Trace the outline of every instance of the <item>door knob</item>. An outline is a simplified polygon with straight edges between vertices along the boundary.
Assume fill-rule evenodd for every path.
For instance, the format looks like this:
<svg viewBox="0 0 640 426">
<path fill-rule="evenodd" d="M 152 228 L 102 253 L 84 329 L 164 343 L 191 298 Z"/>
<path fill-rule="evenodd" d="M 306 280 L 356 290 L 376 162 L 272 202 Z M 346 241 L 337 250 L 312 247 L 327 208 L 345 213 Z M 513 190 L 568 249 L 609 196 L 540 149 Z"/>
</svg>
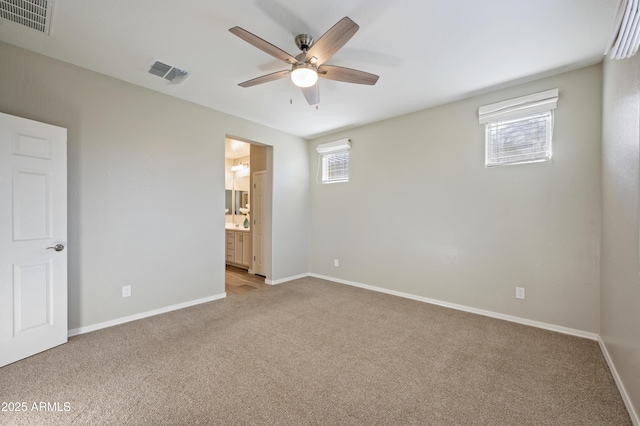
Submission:
<svg viewBox="0 0 640 426">
<path fill-rule="evenodd" d="M 60 244 L 58 244 L 56 245 L 51 247 L 47 247 L 47 249 L 53 249 L 58 252 L 59 252 L 65 249 L 64 245 Z"/>
</svg>

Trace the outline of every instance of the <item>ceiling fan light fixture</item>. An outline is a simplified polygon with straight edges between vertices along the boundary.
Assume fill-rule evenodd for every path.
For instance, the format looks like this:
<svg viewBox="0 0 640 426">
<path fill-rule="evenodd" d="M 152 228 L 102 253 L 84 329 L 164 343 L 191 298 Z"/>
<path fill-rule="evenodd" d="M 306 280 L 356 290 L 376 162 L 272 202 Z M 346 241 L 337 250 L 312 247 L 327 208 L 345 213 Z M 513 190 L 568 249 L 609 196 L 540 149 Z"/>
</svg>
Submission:
<svg viewBox="0 0 640 426">
<path fill-rule="evenodd" d="M 310 87 L 317 83 L 318 77 L 317 72 L 314 66 L 310 64 L 306 63 L 295 64 L 291 74 L 291 79 L 294 84 L 299 87 Z"/>
</svg>

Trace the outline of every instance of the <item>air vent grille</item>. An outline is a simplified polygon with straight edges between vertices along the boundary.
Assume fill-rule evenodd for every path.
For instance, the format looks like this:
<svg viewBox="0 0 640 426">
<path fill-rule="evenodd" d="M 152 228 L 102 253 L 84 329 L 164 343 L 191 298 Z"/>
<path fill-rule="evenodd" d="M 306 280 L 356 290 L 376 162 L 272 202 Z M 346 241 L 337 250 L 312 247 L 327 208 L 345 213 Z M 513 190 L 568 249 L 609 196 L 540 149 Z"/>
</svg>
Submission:
<svg viewBox="0 0 640 426">
<path fill-rule="evenodd" d="M 0 18 L 2 18 L 46 34 L 50 34 L 50 27 L 53 4 L 53 1 L 47 0 L 0 0 Z"/>
<path fill-rule="evenodd" d="M 179 69 L 158 61 L 156 61 L 150 68 L 148 72 L 152 74 L 165 79 L 174 84 L 180 83 L 189 76 L 189 72 Z"/>
<path fill-rule="evenodd" d="M 160 77 L 164 77 L 172 68 L 171 66 L 158 61 L 156 61 L 151 67 L 149 71 L 152 74 Z"/>
<path fill-rule="evenodd" d="M 172 68 L 167 74 L 164 78 L 172 82 L 178 79 L 179 79 L 183 80 L 188 74 L 188 72 L 186 71 L 175 68 Z"/>
</svg>

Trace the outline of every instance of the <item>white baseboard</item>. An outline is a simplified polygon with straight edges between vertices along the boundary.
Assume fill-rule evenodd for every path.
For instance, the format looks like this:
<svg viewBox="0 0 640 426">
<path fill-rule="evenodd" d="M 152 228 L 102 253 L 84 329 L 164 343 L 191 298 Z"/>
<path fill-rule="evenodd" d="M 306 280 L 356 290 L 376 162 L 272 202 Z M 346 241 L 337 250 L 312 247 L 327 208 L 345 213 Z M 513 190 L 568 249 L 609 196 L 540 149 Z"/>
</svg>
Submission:
<svg viewBox="0 0 640 426">
<path fill-rule="evenodd" d="M 309 276 L 357 287 L 405 298 L 445 307 L 467 312 L 504 320 L 525 325 L 585 338 L 592 340 L 598 340 L 598 334 L 584 331 L 561 326 L 494 312 L 485 310 L 424 297 L 373 286 L 336 278 L 310 273 Z"/>
<path fill-rule="evenodd" d="M 312 274 L 306 273 L 298 275 L 284 278 L 276 280 L 271 280 L 265 279 L 265 283 L 269 285 L 275 285 L 298 279 L 303 278 L 310 276 L 312 276 Z"/>
<path fill-rule="evenodd" d="M 69 330 L 68 333 L 68 337 L 70 337 L 98 330 L 149 317 L 196 305 L 216 300 L 222 299 L 226 297 L 226 292 L 220 294 L 174 305 L 161 308 L 154 310 L 141 313 L 108 321 L 92 325 Z"/>
<path fill-rule="evenodd" d="M 607 348 L 605 344 L 599 336 L 598 341 L 602 352 L 611 372 L 615 382 L 620 392 L 621 396 L 629 414 L 632 421 L 635 426 L 640 426 L 640 418 L 633 405 L 631 400 L 611 358 Z"/>
</svg>

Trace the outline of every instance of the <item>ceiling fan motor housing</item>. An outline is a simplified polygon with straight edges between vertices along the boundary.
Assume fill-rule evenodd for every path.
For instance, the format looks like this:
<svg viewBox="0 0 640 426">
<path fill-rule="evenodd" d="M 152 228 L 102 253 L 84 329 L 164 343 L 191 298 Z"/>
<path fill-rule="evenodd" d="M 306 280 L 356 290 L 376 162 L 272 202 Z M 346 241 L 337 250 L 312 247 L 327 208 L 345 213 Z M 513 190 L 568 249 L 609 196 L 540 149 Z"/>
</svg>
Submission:
<svg viewBox="0 0 640 426">
<path fill-rule="evenodd" d="M 301 51 L 306 52 L 310 48 L 313 43 L 313 39 L 310 35 L 306 34 L 300 34 L 295 37 L 295 41 L 296 45 Z"/>
</svg>

